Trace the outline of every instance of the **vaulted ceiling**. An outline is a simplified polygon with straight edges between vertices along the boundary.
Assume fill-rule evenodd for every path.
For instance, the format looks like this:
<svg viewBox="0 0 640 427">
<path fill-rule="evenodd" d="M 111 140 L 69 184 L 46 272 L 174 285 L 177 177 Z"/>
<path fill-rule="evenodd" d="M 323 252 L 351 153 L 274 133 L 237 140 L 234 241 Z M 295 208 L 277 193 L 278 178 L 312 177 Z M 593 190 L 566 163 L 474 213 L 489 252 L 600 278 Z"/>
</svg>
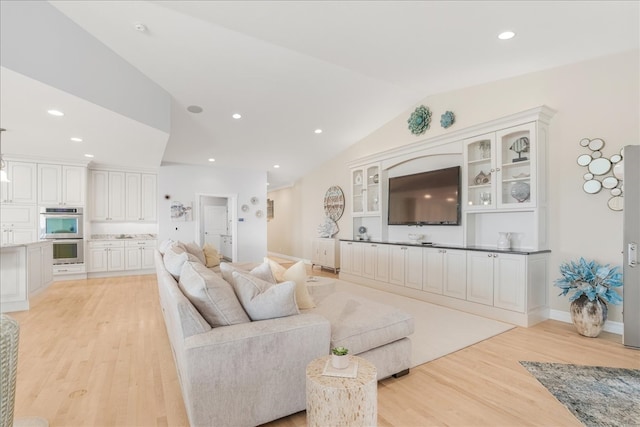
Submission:
<svg viewBox="0 0 640 427">
<path fill-rule="evenodd" d="M 215 168 L 244 168 L 267 171 L 272 188 L 287 185 L 410 108 L 428 95 L 515 76 L 640 47 L 638 1 L 252 1 L 49 1 L 55 8 L 134 67 L 170 95 L 170 128 L 166 145 L 155 142 L 161 135 L 147 125 L 137 126 L 120 112 L 89 105 L 76 117 L 66 116 L 70 126 L 53 128 L 50 119 L 20 111 L 24 103 L 37 104 L 38 92 L 56 92 L 40 86 L 27 100 L 19 98 L 31 89 L 12 90 L 7 86 L 22 78 L 3 68 L 0 124 L 9 130 L 3 136 L 3 153 L 21 154 L 39 144 L 70 156 L 93 149 L 96 162 L 115 163 L 126 154 L 128 162 L 143 166 L 159 166 L 159 161 L 203 165 Z M 64 133 L 85 128 L 88 134 L 101 132 L 124 145 L 92 144 L 91 138 L 85 138 L 82 146 L 70 144 Z M 508 29 L 517 33 L 512 40 L 498 40 L 497 34 Z M 186 109 L 194 104 L 203 110 L 195 115 Z M 29 86 L 28 78 L 20 83 Z"/>
</svg>

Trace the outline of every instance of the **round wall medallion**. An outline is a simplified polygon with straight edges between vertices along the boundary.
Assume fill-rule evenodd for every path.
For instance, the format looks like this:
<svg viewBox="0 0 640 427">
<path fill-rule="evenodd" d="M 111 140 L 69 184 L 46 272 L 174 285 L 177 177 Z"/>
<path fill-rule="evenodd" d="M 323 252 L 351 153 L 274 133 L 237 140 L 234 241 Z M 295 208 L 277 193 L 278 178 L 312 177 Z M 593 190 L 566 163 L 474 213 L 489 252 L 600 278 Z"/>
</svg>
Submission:
<svg viewBox="0 0 640 427">
<path fill-rule="evenodd" d="M 325 194 L 324 201 L 324 207 L 325 215 L 330 218 L 334 221 L 338 221 L 341 217 L 344 211 L 345 200 L 343 190 L 338 186 L 331 186 Z"/>
<path fill-rule="evenodd" d="M 425 132 L 429 127 L 431 119 L 431 113 L 429 109 L 423 105 L 418 106 L 407 121 L 408 125 L 408 129 L 415 135 L 419 135 Z"/>
<path fill-rule="evenodd" d="M 259 199 L 258 198 L 254 196 L 255 197 L 251 197 L 250 202 L 254 205 L 258 204 Z"/>
</svg>

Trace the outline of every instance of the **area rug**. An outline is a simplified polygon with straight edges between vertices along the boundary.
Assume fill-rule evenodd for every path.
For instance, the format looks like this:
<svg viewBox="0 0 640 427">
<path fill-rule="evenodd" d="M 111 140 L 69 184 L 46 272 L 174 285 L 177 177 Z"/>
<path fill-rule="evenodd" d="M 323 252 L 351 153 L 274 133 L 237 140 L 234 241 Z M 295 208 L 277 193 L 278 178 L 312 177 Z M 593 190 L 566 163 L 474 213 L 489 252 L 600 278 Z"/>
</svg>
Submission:
<svg viewBox="0 0 640 427">
<path fill-rule="evenodd" d="M 372 300 L 394 306 L 413 315 L 414 319 L 414 332 L 410 337 L 412 344 L 412 368 L 454 352 L 492 337 L 514 328 L 513 325 L 414 299 L 341 280 L 336 280 L 336 289 L 363 296 Z"/>
<path fill-rule="evenodd" d="M 586 426 L 640 426 L 640 370 L 566 364 L 520 361 L 521 364 Z"/>
</svg>

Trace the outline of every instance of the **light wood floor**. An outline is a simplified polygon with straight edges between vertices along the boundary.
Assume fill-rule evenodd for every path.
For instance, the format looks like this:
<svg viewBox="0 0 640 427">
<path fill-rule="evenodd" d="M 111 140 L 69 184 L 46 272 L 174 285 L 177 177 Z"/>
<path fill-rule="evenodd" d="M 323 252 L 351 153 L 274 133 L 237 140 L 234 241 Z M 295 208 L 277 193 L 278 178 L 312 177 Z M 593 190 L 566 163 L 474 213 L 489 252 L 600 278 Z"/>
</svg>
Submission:
<svg viewBox="0 0 640 427">
<path fill-rule="evenodd" d="M 159 305 L 155 275 L 58 282 L 32 299 L 31 311 L 9 314 L 21 324 L 16 410 L 16 417 L 37 416 L 47 418 L 52 426 L 182 426 L 188 424 L 174 365 Z M 555 321 L 548 321 L 531 328 L 517 328 L 455 353 L 413 369 L 408 376 L 381 381 L 378 388 L 379 426 L 480 426 L 579 426 L 578 421 L 518 364 L 520 360 L 584 364 L 640 369 L 640 352 L 624 348 L 620 343 L 620 336 L 606 333 L 595 339 L 581 337 L 574 330 L 573 326 Z M 274 422 L 270 426 L 306 426 L 305 413 L 301 412 Z M 313 275 L 332 275 L 316 268 Z"/>
</svg>

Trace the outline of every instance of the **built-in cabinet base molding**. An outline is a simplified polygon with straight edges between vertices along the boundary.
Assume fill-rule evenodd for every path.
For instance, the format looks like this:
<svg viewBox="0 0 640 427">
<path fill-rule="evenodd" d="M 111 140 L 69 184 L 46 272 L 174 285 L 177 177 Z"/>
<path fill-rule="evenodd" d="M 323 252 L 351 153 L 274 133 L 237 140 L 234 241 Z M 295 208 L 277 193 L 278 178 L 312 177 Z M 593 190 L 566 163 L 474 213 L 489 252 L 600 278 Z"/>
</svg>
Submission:
<svg viewBox="0 0 640 427">
<path fill-rule="evenodd" d="M 560 321 L 567 323 L 572 323 L 571 314 L 568 312 L 557 310 L 552 309 L 550 312 L 550 319 Z M 623 322 L 616 322 L 607 320 L 604 325 L 604 331 L 620 335 L 624 334 L 623 333 Z"/>
<path fill-rule="evenodd" d="M 426 292 L 419 290 L 396 285 L 385 283 L 359 276 L 341 272 L 339 278 L 343 280 L 362 285 L 431 303 L 504 322 L 524 327 L 530 327 L 549 318 L 549 309 L 546 307 L 541 307 L 533 310 L 527 313 L 520 313 L 489 306 L 443 295 Z"/>
</svg>

